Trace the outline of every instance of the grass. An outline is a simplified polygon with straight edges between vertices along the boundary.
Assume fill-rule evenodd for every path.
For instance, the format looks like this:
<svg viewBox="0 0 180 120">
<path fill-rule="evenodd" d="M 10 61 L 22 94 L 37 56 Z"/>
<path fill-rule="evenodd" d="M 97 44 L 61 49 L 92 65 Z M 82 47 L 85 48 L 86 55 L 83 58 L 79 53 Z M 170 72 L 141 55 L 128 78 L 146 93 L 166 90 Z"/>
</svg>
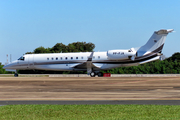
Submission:
<svg viewBox="0 0 180 120">
<path fill-rule="evenodd" d="M 0 77 L 14 77 L 14 74 L 0 74 Z"/>
<path fill-rule="evenodd" d="M 166 120 L 173 120 L 180 119 L 180 106 L 160 105 L 8 105 L 6 106 L 1 106 L 0 109 L 0 119 L 7 120 L 11 119 L 12 120 L 125 120 L 129 119 L 138 120 L 157 120 L 161 119 Z"/>
</svg>

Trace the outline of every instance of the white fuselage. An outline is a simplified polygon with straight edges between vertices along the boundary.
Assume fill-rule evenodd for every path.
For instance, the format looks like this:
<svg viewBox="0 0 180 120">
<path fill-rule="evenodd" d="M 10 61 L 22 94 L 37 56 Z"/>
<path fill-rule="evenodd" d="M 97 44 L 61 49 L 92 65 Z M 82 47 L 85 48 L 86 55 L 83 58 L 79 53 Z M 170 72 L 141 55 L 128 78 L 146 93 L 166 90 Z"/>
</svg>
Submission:
<svg viewBox="0 0 180 120">
<path fill-rule="evenodd" d="M 19 59 L 15 61 L 14 60 L 11 64 L 7 65 L 6 66 L 7 69 L 28 70 L 30 69 L 47 70 L 64 71 L 83 70 L 87 70 L 86 66 L 81 65 L 81 64 L 86 63 L 92 52 L 81 52 L 77 53 L 59 53 L 39 54 L 27 54 L 22 57 L 24 59 Z M 124 66 L 122 63 L 118 63 L 118 62 L 126 60 L 133 61 L 129 58 L 135 54 L 134 52 L 127 51 L 129 50 L 110 50 L 112 51 L 104 52 L 94 52 L 92 59 L 92 62 L 95 67 L 92 69 L 97 70 L 101 70 L 110 69 L 112 68 Z M 115 62 L 116 64 L 113 63 Z"/>
<path fill-rule="evenodd" d="M 35 69 L 40 70 L 45 70 L 66 71 L 87 71 L 88 74 L 92 73 L 91 76 L 95 76 L 94 75 L 93 71 L 97 71 L 110 69 L 118 67 L 127 66 L 132 66 L 141 64 L 153 61 L 159 59 L 162 51 L 167 34 L 173 31 L 173 29 L 161 29 L 163 30 L 155 31 L 153 34 L 147 42 L 146 44 L 138 48 L 133 48 L 125 50 L 110 50 L 106 52 L 90 52 L 68 53 L 60 53 L 38 54 L 27 54 L 23 56 L 17 60 L 3 67 L 4 69 L 25 70 Z"/>
</svg>

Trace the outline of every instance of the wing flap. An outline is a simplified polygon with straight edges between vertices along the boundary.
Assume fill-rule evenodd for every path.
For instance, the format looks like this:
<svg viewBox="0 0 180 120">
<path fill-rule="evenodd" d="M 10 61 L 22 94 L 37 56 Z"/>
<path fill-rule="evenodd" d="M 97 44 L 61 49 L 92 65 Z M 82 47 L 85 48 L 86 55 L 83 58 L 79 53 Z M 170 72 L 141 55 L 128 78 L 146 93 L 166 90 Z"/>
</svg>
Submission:
<svg viewBox="0 0 180 120">
<path fill-rule="evenodd" d="M 93 66 L 97 68 L 101 68 L 103 65 L 104 64 L 97 63 L 93 63 Z"/>
<path fill-rule="evenodd" d="M 83 63 L 75 63 L 73 64 L 69 64 L 69 67 L 75 68 L 77 66 Z"/>
</svg>

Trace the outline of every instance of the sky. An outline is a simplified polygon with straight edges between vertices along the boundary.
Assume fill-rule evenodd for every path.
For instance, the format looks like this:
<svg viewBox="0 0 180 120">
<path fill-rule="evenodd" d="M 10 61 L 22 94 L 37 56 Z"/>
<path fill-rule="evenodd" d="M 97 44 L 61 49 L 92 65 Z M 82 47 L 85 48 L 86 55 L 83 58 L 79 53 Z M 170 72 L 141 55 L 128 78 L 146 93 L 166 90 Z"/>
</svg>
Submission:
<svg viewBox="0 0 180 120">
<path fill-rule="evenodd" d="M 168 34 L 163 50 L 163 54 L 167 57 L 169 57 L 176 52 L 180 52 L 180 42 L 179 38 L 180 32 L 180 0 L 169 1 L 171 0 L 0 0 L 0 62 L 4 64 L 7 60 L 6 54 L 12 57 L 12 61 L 17 59 L 27 52 L 32 52 L 36 48 L 42 46 L 46 48 L 52 47 L 57 43 L 62 43 L 66 45 L 75 42 L 90 42 L 95 44 L 95 48 L 94 51 L 105 51 L 115 49 L 129 49 L 133 47 L 139 47 L 145 44 L 154 32 L 161 29 L 174 29 L 175 32 Z"/>
</svg>

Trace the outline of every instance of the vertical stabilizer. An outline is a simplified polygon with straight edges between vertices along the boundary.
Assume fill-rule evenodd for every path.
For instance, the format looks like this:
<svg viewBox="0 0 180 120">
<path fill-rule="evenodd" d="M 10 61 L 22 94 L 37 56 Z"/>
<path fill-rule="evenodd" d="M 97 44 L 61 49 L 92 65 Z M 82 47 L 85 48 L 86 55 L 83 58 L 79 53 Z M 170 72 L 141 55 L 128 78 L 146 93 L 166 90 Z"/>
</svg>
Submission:
<svg viewBox="0 0 180 120">
<path fill-rule="evenodd" d="M 146 54 L 154 52 L 152 53 L 161 53 L 163 48 L 166 37 L 168 34 L 169 33 L 173 31 L 173 29 L 166 29 L 168 30 L 164 29 L 162 29 L 158 31 L 155 31 L 151 37 L 145 45 L 141 47 L 137 50 L 137 57 L 142 56 Z"/>
</svg>

